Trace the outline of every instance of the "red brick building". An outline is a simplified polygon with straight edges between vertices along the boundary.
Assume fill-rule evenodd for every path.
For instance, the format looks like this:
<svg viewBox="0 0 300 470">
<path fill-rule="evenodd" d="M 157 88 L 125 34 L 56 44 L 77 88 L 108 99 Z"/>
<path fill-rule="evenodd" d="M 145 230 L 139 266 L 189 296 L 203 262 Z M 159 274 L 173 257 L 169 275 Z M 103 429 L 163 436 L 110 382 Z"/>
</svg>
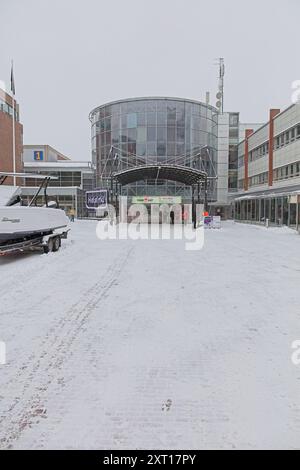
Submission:
<svg viewBox="0 0 300 470">
<path fill-rule="evenodd" d="M 13 121 L 12 117 L 13 113 L 13 101 L 10 95 L 9 95 L 0 89 L 0 172 L 3 171 L 13 172 Z M 23 127 L 19 120 L 19 106 L 15 101 L 15 115 L 16 119 L 15 128 L 16 156 L 16 172 L 23 172 L 22 151 L 23 153 Z M 5 184 L 12 184 L 12 179 L 8 178 L 5 182 Z"/>
</svg>

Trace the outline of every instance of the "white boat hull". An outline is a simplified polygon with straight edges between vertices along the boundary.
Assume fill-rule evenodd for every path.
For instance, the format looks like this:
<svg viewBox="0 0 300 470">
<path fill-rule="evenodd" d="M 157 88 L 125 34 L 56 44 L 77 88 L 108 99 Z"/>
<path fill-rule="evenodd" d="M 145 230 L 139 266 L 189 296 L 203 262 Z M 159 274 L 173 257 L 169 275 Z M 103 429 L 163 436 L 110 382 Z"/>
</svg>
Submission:
<svg viewBox="0 0 300 470">
<path fill-rule="evenodd" d="M 68 218 L 63 210 L 43 207 L 6 206 L 8 207 L 0 207 L 0 243 L 9 240 L 15 240 L 34 236 L 40 234 L 47 234 L 52 232 L 57 229 L 61 229 L 68 226 L 69 222 Z"/>
</svg>

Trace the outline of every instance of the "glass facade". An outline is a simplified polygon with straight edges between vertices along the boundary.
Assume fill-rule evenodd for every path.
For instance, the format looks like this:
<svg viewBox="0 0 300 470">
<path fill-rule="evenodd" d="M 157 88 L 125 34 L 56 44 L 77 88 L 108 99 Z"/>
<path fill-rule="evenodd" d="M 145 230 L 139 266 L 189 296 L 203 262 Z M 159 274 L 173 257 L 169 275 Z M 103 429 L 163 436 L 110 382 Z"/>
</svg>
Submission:
<svg viewBox="0 0 300 470">
<path fill-rule="evenodd" d="M 300 195 L 296 194 L 288 194 L 285 195 L 257 197 L 240 199 L 235 201 L 235 220 L 245 222 L 257 224 L 267 224 L 268 220 L 269 225 L 278 226 L 286 225 L 287 226 L 298 229 L 300 220 L 299 213 L 300 215 Z"/>
<path fill-rule="evenodd" d="M 92 152 L 93 162 L 96 167 L 96 185 L 101 188 L 109 184 L 110 175 L 115 171 L 119 171 L 145 164 L 169 163 L 189 166 L 207 171 L 210 176 L 215 176 L 217 145 L 217 111 L 212 107 L 196 101 L 166 98 L 144 98 L 116 102 L 101 106 L 91 112 L 90 117 L 92 128 Z M 180 195 L 187 199 L 191 197 L 191 189 L 176 182 L 153 180 L 135 182 L 122 188 L 122 194 L 130 196 L 155 195 Z M 211 188 L 209 196 L 212 201 L 216 197 Z"/>
<path fill-rule="evenodd" d="M 48 186 L 51 187 L 82 187 L 82 171 L 43 171 L 42 174 L 44 176 L 50 176 L 58 178 L 57 180 L 50 180 Z M 41 182 L 40 180 L 32 179 L 25 179 L 25 185 L 31 187 L 33 186 L 38 187 L 40 186 Z"/>
<path fill-rule="evenodd" d="M 237 191 L 238 187 L 238 155 L 239 133 L 239 113 L 229 113 L 229 147 L 228 170 L 228 186 L 229 192 Z"/>
</svg>

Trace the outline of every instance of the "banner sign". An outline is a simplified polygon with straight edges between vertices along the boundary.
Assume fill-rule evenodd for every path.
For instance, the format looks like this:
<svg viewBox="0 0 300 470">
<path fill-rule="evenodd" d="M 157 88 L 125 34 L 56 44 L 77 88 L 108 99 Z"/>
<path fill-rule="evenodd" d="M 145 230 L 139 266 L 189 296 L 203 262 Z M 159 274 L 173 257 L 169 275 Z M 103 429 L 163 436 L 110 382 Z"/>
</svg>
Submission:
<svg viewBox="0 0 300 470">
<path fill-rule="evenodd" d="M 212 222 L 213 228 L 220 229 L 221 227 L 221 216 L 213 216 L 213 224 Z"/>
<path fill-rule="evenodd" d="M 34 160 L 37 161 L 44 161 L 44 152 L 42 151 L 34 151 Z"/>
<path fill-rule="evenodd" d="M 221 227 L 221 217 L 219 216 L 205 216 L 204 219 L 204 227 L 207 228 L 220 229 Z"/>
<path fill-rule="evenodd" d="M 177 204 L 181 204 L 182 202 L 182 197 L 180 196 L 135 196 L 137 197 L 132 197 L 132 204 L 173 204 L 171 205 Z"/>
<path fill-rule="evenodd" d="M 106 190 L 96 190 L 94 191 L 90 191 L 86 192 L 86 205 L 87 209 L 107 209 L 108 203 L 108 191 Z"/>
</svg>

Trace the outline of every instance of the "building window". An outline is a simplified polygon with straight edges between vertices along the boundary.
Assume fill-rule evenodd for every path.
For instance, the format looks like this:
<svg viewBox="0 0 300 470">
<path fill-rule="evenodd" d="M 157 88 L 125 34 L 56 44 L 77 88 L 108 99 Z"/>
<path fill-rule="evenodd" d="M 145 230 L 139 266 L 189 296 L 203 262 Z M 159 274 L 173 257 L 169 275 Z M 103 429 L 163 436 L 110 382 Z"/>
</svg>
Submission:
<svg viewBox="0 0 300 470">
<path fill-rule="evenodd" d="M 129 129 L 136 128 L 137 126 L 137 114 L 135 113 L 131 113 L 127 115 L 127 128 Z"/>
<path fill-rule="evenodd" d="M 291 141 L 294 141 L 295 139 L 295 128 L 291 129 Z"/>
<path fill-rule="evenodd" d="M 285 141 L 287 145 L 290 141 L 290 133 L 288 130 L 285 134 Z"/>
<path fill-rule="evenodd" d="M 239 123 L 239 114 L 232 114 L 232 112 L 229 116 L 229 126 L 232 127 L 238 127 Z"/>
</svg>

